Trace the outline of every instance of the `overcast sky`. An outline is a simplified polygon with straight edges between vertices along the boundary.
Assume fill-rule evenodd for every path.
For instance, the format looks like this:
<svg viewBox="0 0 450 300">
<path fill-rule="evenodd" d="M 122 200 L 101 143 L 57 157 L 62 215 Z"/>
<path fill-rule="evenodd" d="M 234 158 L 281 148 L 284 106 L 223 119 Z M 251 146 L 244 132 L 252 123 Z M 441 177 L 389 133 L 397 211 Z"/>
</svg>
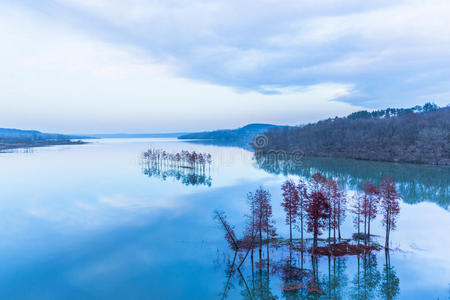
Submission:
<svg viewBox="0 0 450 300">
<path fill-rule="evenodd" d="M 357 110 L 391 107 L 407 107 L 432 101 L 440 105 L 448 105 L 450 97 L 450 0 L 407 1 L 297 0 L 276 1 L 194 0 L 185 1 L 107 0 L 0 0 L 0 127 L 10 127 L 67 133 L 156 132 L 190 131 L 236 127 L 253 122 L 285 124 L 300 124 L 334 116 L 341 116 Z"/>
</svg>

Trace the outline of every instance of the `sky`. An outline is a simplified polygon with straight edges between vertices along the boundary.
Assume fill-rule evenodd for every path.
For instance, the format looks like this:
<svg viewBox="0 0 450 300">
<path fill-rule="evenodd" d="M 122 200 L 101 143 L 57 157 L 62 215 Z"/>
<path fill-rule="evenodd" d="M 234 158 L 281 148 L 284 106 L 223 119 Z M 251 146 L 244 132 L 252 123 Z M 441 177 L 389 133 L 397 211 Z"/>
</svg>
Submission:
<svg viewBox="0 0 450 300">
<path fill-rule="evenodd" d="M 409 107 L 431 101 L 442 106 L 450 103 L 450 4 L 449 0 L 405 1 L 304 0 L 262 1 L 226 0 L 39 0 L 0 0 L 0 127 L 34 129 L 50 132 L 73 133 L 96 133 L 181 132 L 233 128 L 256 122 L 296 125 L 336 116 L 343 116 L 358 110 L 392 107 Z"/>
</svg>

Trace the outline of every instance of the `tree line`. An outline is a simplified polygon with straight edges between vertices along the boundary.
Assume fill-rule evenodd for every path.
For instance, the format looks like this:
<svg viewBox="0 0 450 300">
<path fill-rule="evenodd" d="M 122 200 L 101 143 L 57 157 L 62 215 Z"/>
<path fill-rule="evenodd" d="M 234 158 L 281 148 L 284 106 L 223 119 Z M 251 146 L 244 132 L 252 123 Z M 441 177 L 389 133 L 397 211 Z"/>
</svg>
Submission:
<svg viewBox="0 0 450 300">
<path fill-rule="evenodd" d="M 394 109 L 375 112 L 358 112 L 342 118 L 332 118 L 301 127 L 275 127 L 264 133 L 268 143 L 262 146 L 254 145 L 255 151 L 264 154 L 277 152 L 290 153 L 301 151 L 306 155 L 313 156 L 350 158 L 357 159 L 398 162 L 424 163 L 438 165 L 450 165 L 450 107 L 438 108 L 431 104 L 427 104 L 420 109 L 395 111 Z"/>
</svg>

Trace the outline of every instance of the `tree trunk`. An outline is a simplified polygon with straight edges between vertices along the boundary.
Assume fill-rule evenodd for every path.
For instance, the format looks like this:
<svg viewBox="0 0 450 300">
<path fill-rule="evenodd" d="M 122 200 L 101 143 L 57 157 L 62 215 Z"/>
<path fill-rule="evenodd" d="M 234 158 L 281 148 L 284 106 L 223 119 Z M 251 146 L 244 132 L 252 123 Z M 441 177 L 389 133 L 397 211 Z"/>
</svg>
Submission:
<svg viewBox="0 0 450 300">
<path fill-rule="evenodd" d="M 364 219 L 364 241 L 366 245 L 367 243 L 367 217 L 365 214 Z"/>
<path fill-rule="evenodd" d="M 303 243 L 304 243 L 303 236 L 303 209 L 301 209 L 301 251 L 303 254 L 303 246 L 304 248 Z"/>
<path fill-rule="evenodd" d="M 289 219 L 290 231 L 290 243 L 292 246 L 292 226 L 291 215 L 289 215 Z"/>
<path fill-rule="evenodd" d="M 253 256 L 254 252 L 254 250 L 252 247 L 251 252 L 251 259 L 252 273 L 253 276 L 253 270 L 254 258 L 254 254 Z"/>
<path fill-rule="evenodd" d="M 389 249 L 389 236 L 390 230 L 389 226 L 390 227 L 388 223 L 386 226 L 386 233 L 385 248 L 388 249 Z"/>
<path fill-rule="evenodd" d="M 336 220 L 336 216 L 334 216 L 333 223 L 333 239 L 335 245 L 336 243 L 336 222 L 337 224 Z"/>
<path fill-rule="evenodd" d="M 259 256 L 261 262 L 262 252 L 262 228 L 260 228 L 259 231 L 259 241 L 260 239 Z"/>
<path fill-rule="evenodd" d="M 340 221 L 341 219 L 339 215 L 338 220 L 338 237 L 339 243 L 341 240 L 341 236 L 340 225 Z"/>
<path fill-rule="evenodd" d="M 317 245 L 317 232 L 315 229 L 314 233 L 313 244 L 313 253 L 317 252 L 316 251 Z"/>
<path fill-rule="evenodd" d="M 267 263 L 269 266 L 269 243 L 270 245 L 269 238 L 269 226 L 267 226 L 267 236 L 266 234 L 267 238 Z"/>
<path fill-rule="evenodd" d="M 331 242 L 331 217 L 329 217 L 328 220 L 328 246 L 330 246 Z"/>
<path fill-rule="evenodd" d="M 386 214 L 386 234 L 385 249 L 389 249 L 389 242 L 390 226 L 390 209 L 388 206 Z"/>
<path fill-rule="evenodd" d="M 357 227 L 358 233 L 357 240 L 358 242 L 358 246 L 360 243 L 360 215 L 358 212 L 358 229 Z"/>
</svg>

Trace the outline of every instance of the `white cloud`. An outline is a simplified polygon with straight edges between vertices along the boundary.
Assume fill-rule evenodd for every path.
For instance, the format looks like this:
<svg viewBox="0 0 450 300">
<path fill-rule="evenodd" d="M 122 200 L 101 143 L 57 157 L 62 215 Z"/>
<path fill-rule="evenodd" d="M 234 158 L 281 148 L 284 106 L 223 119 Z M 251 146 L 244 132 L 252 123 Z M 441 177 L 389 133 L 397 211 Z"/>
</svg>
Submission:
<svg viewBox="0 0 450 300">
<path fill-rule="evenodd" d="M 34 7 L 0 4 L 0 35 L 5 42 L 0 51 L 0 98 L 4 107 L 1 112 L 2 126 L 36 128 L 45 130 L 73 132 L 124 131 L 165 131 L 194 130 L 239 126 L 249 122 L 303 123 L 334 115 L 343 115 L 369 103 L 376 107 L 391 105 L 394 98 L 399 107 L 417 104 L 430 96 L 443 97 L 449 93 L 446 79 L 450 73 L 450 27 L 447 19 L 450 4 L 444 0 L 418 1 L 327 1 L 320 6 L 314 1 L 267 1 L 257 2 L 235 1 L 162 1 L 46 0 L 53 9 L 41 5 Z M 351 98 L 355 106 L 334 101 Z M 446 104 L 447 99 L 433 99 L 439 104 Z"/>
<path fill-rule="evenodd" d="M 117 131 L 140 131 L 193 130 L 237 126 L 250 122 L 273 122 L 294 124 L 315 119 L 323 115 L 348 113 L 356 108 L 347 104 L 330 101 L 338 96 L 351 93 L 351 88 L 346 84 L 319 84 L 307 86 L 277 95 L 263 95 L 255 91 L 239 92 L 232 88 L 210 84 L 179 77 L 174 73 L 173 66 L 157 63 L 137 47 L 107 43 L 84 34 L 70 27 L 60 26 L 33 13 L 3 6 L 0 13 L 0 35 L 10 42 L 1 50 L 0 63 L 2 67 L 0 73 L 2 110 L 0 114 L 2 126 L 9 127 L 34 128 L 52 131 L 80 132 Z M 319 115 L 311 116 L 310 111 L 320 111 Z"/>
</svg>

